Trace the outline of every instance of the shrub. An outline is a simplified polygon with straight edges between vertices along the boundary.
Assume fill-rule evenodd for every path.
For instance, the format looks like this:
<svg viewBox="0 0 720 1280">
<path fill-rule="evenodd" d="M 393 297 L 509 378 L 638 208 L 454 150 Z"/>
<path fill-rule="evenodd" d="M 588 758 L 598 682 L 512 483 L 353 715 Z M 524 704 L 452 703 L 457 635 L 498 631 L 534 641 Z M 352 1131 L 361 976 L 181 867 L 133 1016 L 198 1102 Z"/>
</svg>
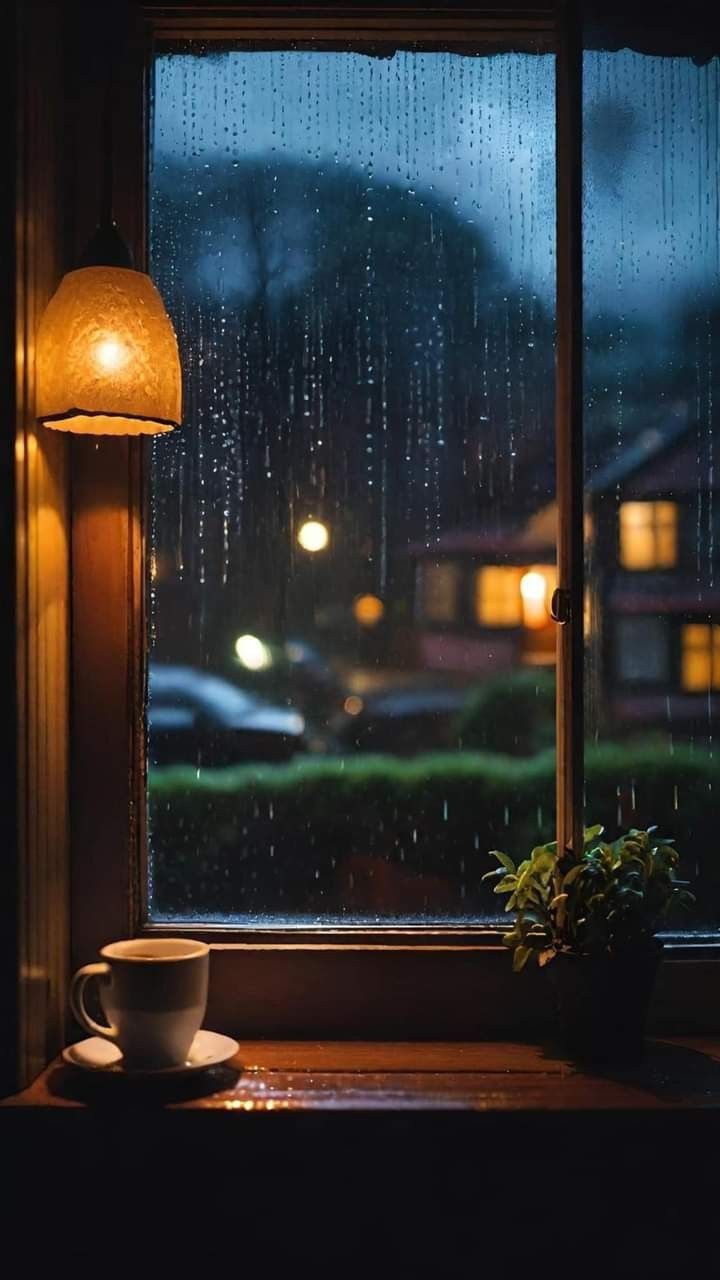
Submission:
<svg viewBox="0 0 720 1280">
<path fill-rule="evenodd" d="M 504 846 L 513 857 L 554 837 L 554 755 L 551 751 L 529 759 L 463 751 L 403 760 L 387 756 L 303 760 L 291 764 L 201 771 L 183 765 L 150 771 L 149 818 L 153 856 L 152 902 L 156 914 L 244 915 L 253 918 L 266 914 L 339 915 L 365 914 L 368 906 L 357 885 L 359 867 L 366 881 L 382 874 L 391 877 L 393 901 L 383 903 L 384 910 L 405 914 L 411 900 L 417 909 L 443 916 L 498 915 L 498 901 L 481 878 L 487 868 L 487 849 Z M 673 757 L 656 747 L 603 746 L 587 752 L 587 811 L 607 815 L 608 832 L 649 825 L 651 819 L 685 851 L 684 870 L 697 884 L 698 897 L 711 921 L 720 918 L 720 873 L 715 844 L 718 769 L 711 757 L 688 746 L 675 748 Z M 426 905 L 422 893 L 409 893 L 412 884 L 428 884 Z"/>
<path fill-rule="evenodd" d="M 529 756 L 553 747 L 555 730 L 555 672 L 536 669 L 509 672 L 495 678 L 480 686 L 469 698 L 458 717 L 455 728 L 462 748 L 504 753 L 510 755 Z"/>
</svg>

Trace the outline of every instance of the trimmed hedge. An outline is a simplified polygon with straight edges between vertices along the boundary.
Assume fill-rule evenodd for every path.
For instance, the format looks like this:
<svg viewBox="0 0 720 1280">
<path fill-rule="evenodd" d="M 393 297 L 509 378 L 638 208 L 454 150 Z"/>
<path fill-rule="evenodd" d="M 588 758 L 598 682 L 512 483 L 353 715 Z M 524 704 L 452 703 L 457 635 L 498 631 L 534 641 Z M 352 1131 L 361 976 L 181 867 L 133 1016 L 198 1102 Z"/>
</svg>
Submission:
<svg viewBox="0 0 720 1280">
<path fill-rule="evenodd" d="M 153 863 L 152 902 L 157 915 L 247 916 L 251 919 L 269 915 L 362 917 L 421 914 L 445 918 L 498 914 L 498 901 L 480 878 L 489 867 L 488 850 L 498 846 L 517 856 L 553 834 L 555 776 L 553 751 L 528 759 L 462 751 L 403 760 L 387 756 L 301 759 L 294 763 L 201 771 L 183 765 L 150 771 L 149 814 Z M 716 852 L 715 797 L 718 793 L 718 764 L 708 755 L 689 746 L 676 747 L 672 756 L 663 748 L 603 746 L 587 752 L 587 811 L 590 821 L 603 821 L 611 835 L 631 825 L 657 824 L 664 834 L 675 838 L 682 857 L 681 868 L 700 898 L 694 924 L 720 920 L 720 874 Z"/>
</svg>

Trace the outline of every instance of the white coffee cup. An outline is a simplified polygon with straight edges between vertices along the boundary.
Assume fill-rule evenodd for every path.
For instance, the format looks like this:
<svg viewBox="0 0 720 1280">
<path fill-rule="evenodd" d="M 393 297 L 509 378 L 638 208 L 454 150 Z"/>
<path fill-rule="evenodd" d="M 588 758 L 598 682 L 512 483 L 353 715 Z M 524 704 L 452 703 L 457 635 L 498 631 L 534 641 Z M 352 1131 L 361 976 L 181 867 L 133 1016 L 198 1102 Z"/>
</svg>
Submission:
<svg viewBox="0 0 720 1280">
<path fill-rule="evenodd" d="M 77 1021 L 93 1034 L 115 1042 L 121 1051 L 127 1069 L 157 1069 L 177 1066 L 186 1061 L 191 1044 L 203 1021 L 207 1002 L 209 947 L 203 942 L 179 938 L 138 938 L 114 942 L 100 949 L 101 962 L 85 965 L 74 974 L 70 990 L 70 1004 Z M 101 1005 L 109 1025 L 100 1024 L 89 1015 L 84 1002 L 85 984 L 97 978 Z"/>
</svg>

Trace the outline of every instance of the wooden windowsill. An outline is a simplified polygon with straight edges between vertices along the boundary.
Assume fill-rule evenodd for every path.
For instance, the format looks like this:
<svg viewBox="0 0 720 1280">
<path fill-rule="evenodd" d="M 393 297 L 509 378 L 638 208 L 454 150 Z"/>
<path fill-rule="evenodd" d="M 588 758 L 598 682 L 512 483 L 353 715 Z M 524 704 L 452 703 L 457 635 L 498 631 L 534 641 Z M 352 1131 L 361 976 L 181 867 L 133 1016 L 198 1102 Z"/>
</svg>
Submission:
<svg viewBox="0 0 720 1280">
<path fill-rule="evenodd" d="M 211 1111 L 241 1116 L 257 1112 L 452 1111 L 487 1115 L 512 1112 L 608 1112 L 689 1110 L 720 1111 L 720 1038 L 672 1037 L 649 1041 L 646 1059 L 637 1069 L 586 1071 L 533 1045 L 510 1042 L 455 1043 L 287 1042 L 243 1042 L 236 1060 L 202 1075 L 172 1082 L 135 1083 L 124 1078 L 85 1074 L 56 1060 L 25 1090 L 0 1104 L 5 1109 L 121 1111 Z"/>
</svg>

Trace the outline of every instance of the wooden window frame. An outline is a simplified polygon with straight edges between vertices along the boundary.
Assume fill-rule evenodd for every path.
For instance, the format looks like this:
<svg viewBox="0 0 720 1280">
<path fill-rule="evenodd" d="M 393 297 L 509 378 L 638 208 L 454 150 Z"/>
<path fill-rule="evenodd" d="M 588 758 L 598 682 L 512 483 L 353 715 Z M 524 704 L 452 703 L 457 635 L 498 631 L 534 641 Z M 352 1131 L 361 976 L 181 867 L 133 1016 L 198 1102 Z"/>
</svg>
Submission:
<svg viewBox="0 0 720 1280">
<path fill-rule="evenodd" d="M 72 626 L 71 696 L 72 966 L 87 962 L 107 939 L 144 933 L 189 934 L 213 942 L 208 1025 L 248 1036 L 447 1037 L 531 1033 L 541 1021 L 540 973 L 514 978 L 497 929 L 487 927 L 374 928 L 343 927 L 234 929 L 191 925 L 156 926 L 144 923 L 145 833 L 145 771 L 143 734 L 145 633 L 143 515 L 145 446 L 141 440 L 73 440 L 71 444 Z M 519 11 L 511 4 L 487 10 L 301 9 L 130 5 L 126 52 L 120 61 L 115 88 L 115 213 L 141 264 L 145 259 L 146 147 L 150 70 L 155 47 L 174 41 L 252 41 L 257 48 L 321 43 L 327 47 L 361 47 L 387 41 L 459 49 L 483 35 L 489 47 L 534 47 L 544 38 L 556 54 L 557 273 L 556 422 L 559 585 L 553 602 L 557 629 L 557 827 L 560 844 L 578 848 L 583 828 L 583 555 L 581 128 L 582 49 L 577 8 L 571 3 Z M 100 154 L 99 128 L 102 67 L 91 55 L 96 35 L 88 9 L 72 43 L 82 74 L 75 120 L 76 187 L 74 245 L 77 253 L 91 232 L 100 174 L 88 168 L 88 158 Z M 720 1001 L 704 997 L 720 969 L 715 950 L 699 937 L 690 946 L 676 945 L 664 970 L 658 1007 L 658 1022 L 678 1028 L 714 1029 Z"/>
</svg>

